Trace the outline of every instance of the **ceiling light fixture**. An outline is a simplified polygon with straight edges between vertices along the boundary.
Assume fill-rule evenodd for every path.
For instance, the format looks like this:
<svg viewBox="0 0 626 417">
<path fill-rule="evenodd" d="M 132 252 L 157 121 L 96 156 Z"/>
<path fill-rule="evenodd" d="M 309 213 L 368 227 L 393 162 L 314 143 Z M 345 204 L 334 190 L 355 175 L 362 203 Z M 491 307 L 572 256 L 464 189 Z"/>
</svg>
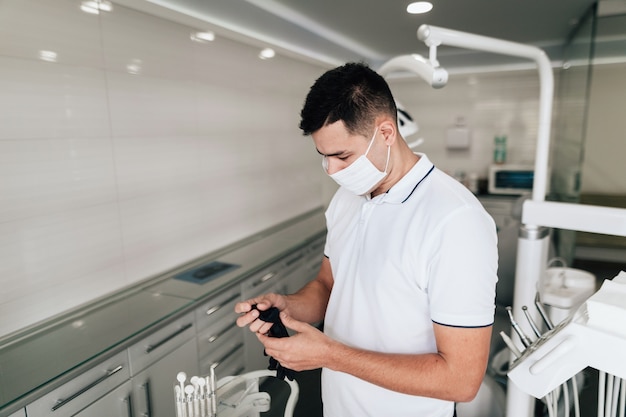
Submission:
<svg viewBox="0 0 626 417">
<path fill-rule="evenodd" d="M 191 40 L 196 42 L 203 43 L 211 42 L 215 40 L 215 36 L 214 32 L 208 31 L 204 31 L 206 32 L 195 32 L 191 33 L 190 38 Z"/>
<path fill-rule="evenodd" d="M 275 52 L 273 49 L 269 48 L 266 48 L 262 50 L 259 55 L 259 58 L 264 60 L 273 58 L 275 56 Z"/>
<path fill-rule="evenodd" d="M 58 56 L 56 52 L 52 51 L 44 50 L 40 50 L 39 53 L 39 58 L 44 61 L 49 62 L 57 62 L 57 58 Z"/>
<path fill-rule="evenodd" d="M 80 7 L 82 11 L 87 13 L 94 14 L 98 14 L 102 11 L 109 12 L 113 10 L 113 7 L 111 2 L 104 0 L 86 0 L 81 2 L 81 6 Z"/>
<path fill-rule="evenodd" d="M 424 1 L 417 1 L 419 2 L 414 2 L 409 4 L 407 7 L 407 12 L 411 14 L 421 14 L 429 12 L 433 7 L 432 3 Z"/>
</svg>

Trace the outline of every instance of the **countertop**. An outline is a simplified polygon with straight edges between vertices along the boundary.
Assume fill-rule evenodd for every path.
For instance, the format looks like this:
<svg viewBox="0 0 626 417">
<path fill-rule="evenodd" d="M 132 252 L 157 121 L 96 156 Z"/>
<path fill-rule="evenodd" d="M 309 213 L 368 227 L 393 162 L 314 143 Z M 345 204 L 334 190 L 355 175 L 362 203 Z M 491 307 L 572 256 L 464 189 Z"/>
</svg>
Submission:
<svg viewBox="0 0 626 417">
<path fill-rule="evenodd" d="M 326 232 L 323 211 L 319 208 L 239 242 L 166 272 L 142 284 L 115 294 L 93 305 L 70 312 L 64 316 L 39 325 L 35 328 L 0 340 L 0 411 L 22 407 L 47 391 L 67 381 L 88 369 L 96 363 L 117 353 L 186 312 L 192 309 L 218 292 L 243 280 L 293 251 L 305 246 Z M 213 261 L 220 261 L 237 264 L 237 268 L 203 284 L 193 283 L 175 279 L 175 275 Z"/>
</svg>

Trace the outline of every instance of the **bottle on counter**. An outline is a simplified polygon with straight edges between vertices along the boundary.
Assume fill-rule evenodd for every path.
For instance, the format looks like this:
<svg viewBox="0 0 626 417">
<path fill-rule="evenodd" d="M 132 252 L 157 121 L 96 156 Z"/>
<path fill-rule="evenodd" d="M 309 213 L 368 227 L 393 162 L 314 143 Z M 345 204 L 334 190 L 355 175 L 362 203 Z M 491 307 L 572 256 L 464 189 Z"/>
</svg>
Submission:
<svg viewBox="0 0 626 417">
<path fill-rule="evenodd" d="M 506 162 L 507 152 L 507 139 L 506 135 L 501 135 L 499 136 L 495 136 L 494 143 L 494 151 L 493 160 L 494 164 L 503 164 Z"/>
</svg>

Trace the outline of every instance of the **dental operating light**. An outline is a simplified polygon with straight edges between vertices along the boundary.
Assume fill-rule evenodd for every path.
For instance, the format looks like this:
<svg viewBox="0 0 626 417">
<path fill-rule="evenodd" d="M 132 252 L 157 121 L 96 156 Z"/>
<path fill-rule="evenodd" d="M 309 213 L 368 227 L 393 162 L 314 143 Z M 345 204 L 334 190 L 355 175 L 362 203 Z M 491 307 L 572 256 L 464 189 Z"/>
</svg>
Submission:
<svg viewBox="0 0 626 417">
<path fill-rule="evenodd" d="M 428 61 L 419 54 L 411 54 L 396 57 L 391 59 L 385 63 L 378 69 L 378 73 L 384 77 L 392 73 L 400 71 L 400 72 L 407 71 L 416 73 L 418 75 L 434 88 L 442 88 L 447 84 L 448 78 L 448 74 L 446 70 L 438 65 L 438 63 L 432 61 Z"/>
</svg>

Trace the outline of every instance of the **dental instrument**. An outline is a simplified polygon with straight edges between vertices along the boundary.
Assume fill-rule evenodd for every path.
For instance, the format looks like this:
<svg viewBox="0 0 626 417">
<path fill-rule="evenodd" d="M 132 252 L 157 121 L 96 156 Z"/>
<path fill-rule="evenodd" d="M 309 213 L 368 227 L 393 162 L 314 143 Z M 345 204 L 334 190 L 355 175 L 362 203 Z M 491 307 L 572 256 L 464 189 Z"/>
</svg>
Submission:
<svg viewBox="0 0 626 417">
<path fill-rule="evenodd" d="M 530 314 L 528 310 L 528 307 L 524 305 L 523 307 L 522 305 L 522 310 L 531 328 L 537 337 L 541 337 L 541 333 L 538 328 L 536 324 Z"/>
<path fill-rule="evenodd" d="M 520 339 L 522 343 L 526 348 L 530 346 L 532 342 L 529 337 L 525 334 L 515 319 L 512 312 L 512 308 L 509 306 L 505 308 L 509 318 L 512 327 L 517 334 Z"/>
<path fill-rule="evenodd" d="M 229 376 L 216 380 L 215 368 L 211 367 L 209 376 L 201 377 L 191 377 L 197 383 L 184 386 L 183 396 L 179 394 L 181 388 L 178 384 L 174 385 L 176 417 L 242 417 L 246 417 L 270 410 L 271 400 L 269 393 L 259 391 L 260 381 L 268 377 L 273 377 L 283 380 L 291 390 L 285 406 L 284 417 L 293 417 L 299 393 L 299 387 L 297 381 L 284 378 L 278 378 L 276 370 L 262 370 L 254 371 L 235 376 Z"/>
</svg>

